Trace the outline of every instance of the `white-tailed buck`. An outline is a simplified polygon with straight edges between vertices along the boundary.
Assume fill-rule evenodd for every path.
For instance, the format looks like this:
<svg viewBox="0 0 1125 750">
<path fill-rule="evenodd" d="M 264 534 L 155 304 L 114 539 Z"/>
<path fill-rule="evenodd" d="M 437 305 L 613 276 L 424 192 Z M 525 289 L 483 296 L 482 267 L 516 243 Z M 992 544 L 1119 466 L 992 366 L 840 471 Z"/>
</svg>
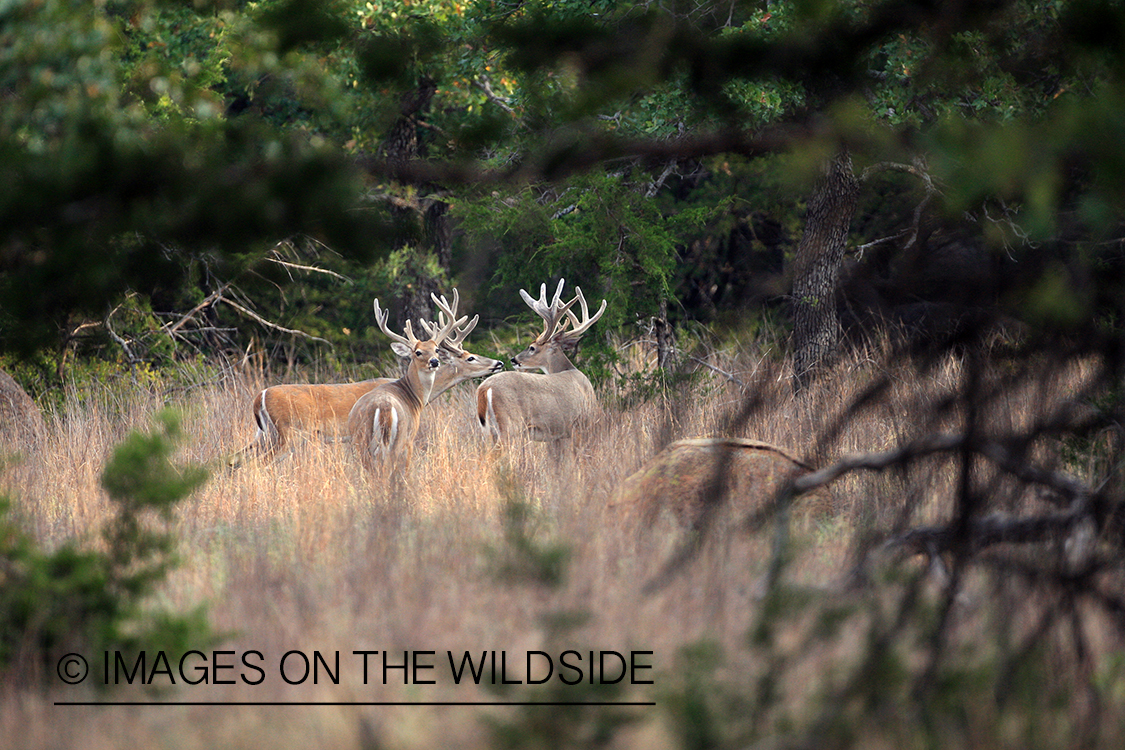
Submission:
<svg viewBox="0 0 1125 750">
<path fill-rule="evenodd" d="M 560 280 L 552 301 L 548 304 L 546 284 L 541 285 L 540 299 L 536 300 L 520 289 L 521 298 L 545 321 L 544 330 L 525 350 L 512 359 L 519 371 L 499 373 L 485 380 L 477 389 L 477 412 L 479 422 L 486 438 L 505 439 L 524 433 L 532 440 L 554 442 L 570 437 L 576 423 L 597 412 L 597 400 L 589 379 L 572 364 L 566 353 L 576 351 L 579 339 L 605 311 L 607 303 L 604 299 L 597 313 L 591 317 L 580 288 L 576 288 L 576 297 L 564 304 L 560 301 L 565 280 Z M 580 303 L 582 317 L 581 321 L 570 309 L 576 302 Z M 544 373 L 526 372 L 538 368 Z"/>
<path fill-rule="evenodd" d="M 247 454 L 253 453 L 266 458 L 282 449 L 298 432 L 318 433 L 325 437 L 334 438 L 345 434 L 349 413 L 358 400 L 377 387 L 394 382 L 395 378 L 383 377 L 355 383 L 329 384 L 290 384 L 271 386 L 258 393 L 253 400 L 252 407 L 257 430 L 251 443 L 232 457 L 230 465 L 238 465 Z M 476 325 L 479 315 L 463 327 L 467 317 L 457 320 L 456 335 L 445 338 L 441 344 L 442 350 L 451 355 L 436 377 L 429 396 L 431 400 L 446 390 L 466 380 L 498 372 L 503 369 L 503 362 L 464 350 L 461 343 Z M 431 337 L 445 324 L 445 312 L 455 318 L 460 295 L 455 288 L 451 305 L 442 296 L 439 306 L 439 321 L 437 325 L 421 322 Z"/>
<path fill-rule="evenodd" d="M 375 300 L 376 317 L 381 330 L 393 340 L 392 346 L 397 353 L 411 358 L 410 366 L 402 378 L 378 386 L 357 400 L 348 415 L 348 434 L 362 464 L 371 471 L 380 467 L 391 470 L 410 461 L 422 407 L 439 392 L 466 379 L 502 369 L 502 362 L 466 352 L 460 345 L 479 320 L 476 315 L 467 326 L 461 327 L 468 317 L 456 318 L 457 292 L 451 307 L 445 299 L 430 295 L 439 308 L 438 324 L 421 323 L 431 338 L 423 342 L 415 338 L 409 320 L 405 326 L 405 336 L 396 335 L 386 327 L 387 313 L 381 312 Z M 426 360 L 427 351 L 433 354 Z"/>
</svg>

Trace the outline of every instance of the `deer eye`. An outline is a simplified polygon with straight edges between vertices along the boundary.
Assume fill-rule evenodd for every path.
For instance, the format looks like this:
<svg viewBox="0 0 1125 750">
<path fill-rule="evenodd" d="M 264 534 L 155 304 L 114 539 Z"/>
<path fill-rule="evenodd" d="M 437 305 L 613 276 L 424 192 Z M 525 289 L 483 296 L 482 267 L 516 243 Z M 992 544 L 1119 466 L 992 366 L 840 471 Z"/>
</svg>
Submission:
<svg viewBox="0 0 1125 750">
<path fill-rule="evenodd" d="M 466 360 L 469 362 L 474 362 L 476 361 L 476 357 L 475 356 L 471 356 Z"/>
<path fill-rule="evenodd" d="M 424 352 L 420 351 L 416 351 L 415 354 L 418 357 L 422 357 L 424 356 Z"/>
<path fill-rule="evenodd" d="M 533 345 L 532 345 L 528 347 L 528 351 L 530 352 L 534 352 L 536 349 L 537 348 Z"/>
</svg>

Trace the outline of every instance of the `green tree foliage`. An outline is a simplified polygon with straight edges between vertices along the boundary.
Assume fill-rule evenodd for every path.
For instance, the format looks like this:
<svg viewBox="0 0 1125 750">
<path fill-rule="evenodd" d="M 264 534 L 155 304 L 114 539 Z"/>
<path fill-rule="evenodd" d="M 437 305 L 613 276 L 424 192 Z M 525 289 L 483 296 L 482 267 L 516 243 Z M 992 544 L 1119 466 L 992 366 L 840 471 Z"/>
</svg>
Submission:
<svg viewBox="0 0 1125 750">
<path fill-rule="evenodd" d="M 493 255 L 498 272 L 489 306 L 511 311 L 512 269 L 525 269 L 525 285 L 546 270 L 561 275 L 632 266 L 658 294 L 668 295 L 667 267 L 706 231 L 693 221 L 668 226 L 681 210 L 693 214 L 711 194 L 707 188 L 734 153 L 756 160 L 791 151 L 795 157 L 777 165 L 806 191 L 823 161 L 845 143 L 861 168 L 887 159 L 911 164 L 921 156 L 941 186 L 941 199 L 929 205 L 955 217 L 1002 198 L 1015 231 L 1046 237 L 1080 192 L 1088 194 L 1070 220 L 1096 221 L 1095 232 L 1114 230 L 1113 186 L 1072 169 L 1073 156 L 1118 141 L 1109 132 L 1093 147 L 1079 134 L 1113 128 L 1112 99 L 1099 90 L 1112 79 L 1114 50 L 1090 36 L 1091 18 L 1116 18 L 1113 4 L 1010 2 L 966 8 L 918 3 L 784 2 L 653 7 L 638 3 L 413 4 L 406 17 L 393 17 L 372 3 L 364 26 L 403 41 L 397 61 L 369 68 L 370 80 L 407 87 L 422 73 L 435 78 L 439 91 L 423 137 L 431 146 L 426 163 L 406 169 L 367 161 L 374 175 L 409 181 L 439 181 L 449 190 L 483 181 L 490 189 L 456 202 L 466 255 Z M 623 191 L 656 184 L 666 167 L 702 178 L 669 180 L 660 187 L 677 195 L 658 211 L 636 213 L 646 232 L 631 221 Z M 651 263 L 621 263 L 620 235 L 643 239 Z M 573 253 L 563 236 L 580 237 L 579 223 L 587 230 L 585 252 Z M 792 200 L 774 220 L 787 225 L 801 204 Z M 583 194 L 586 222 L 574 221 L 575 193 Z M 1108 154 L 1079 157 L 1092 165 L 1114 163 Z M 649 297 L 623 316 L 648 314 Z M 893 233 L 906 229 L 910 214 L 906 211 Z M 989 232 L 1003 232 L 1005 223 L 986 223 Z M 1032 146 L 1043 141 L 1058 144 L 1059 151 Z"/>
<path fill-rule="evenodd" d="M 391 221 L 388 208 L 426 196 L 450 201 L 464 220 L 455 272 L 472 271 L 479 256 L 497 258 L 488 306 L 511 310 L 511 289 L 548 274 L 595 275 L 613 299 L 614 322 L 650 315 L 654 297 L 670 299 L 677 260 L 693 242 L 708 241 L 707 210 L 723 211 L 709 187 L 736 153 L 754 159 L 791 150 L 800 156 L 784 165 L 790 175 L 810 175 L 838 143 L 847 143 L 859 164 L 925 155 L 954 214 L 1000 198 L 1019 209 L 1018 226 L 1041 237 L 1053 231 L 1064 208 L 1070 223 L 1106 232 L 1116 220 L 1116 52 L 1112 32 L 1121 14 L 1115 3 L 1015 1 L 965 8 L 919 3 L 811 2 L 676 4 L 656 9 L 650 3 L 340 2 L 325 4 L 270 0 L 248 5 L 126 2 L 10 4 L 2 14 L 5 166 L 3 266 L 5 342 L 43 341 L 71 319 L 102 318 L 124 292 L 201 289 L 200 298 L 260 260 L 278 241 L 304 232 L 348 256 L 411 243 L 419 231 Z M 418 162 L 392 165 L 379 157 L 402 101 L 423 79 L 434 82 L 434 103 L 413 122 L 421 148 Z M 634 271 L 655 295 L 629 295 L 615 278 Z M 512 272 L 529 253 L 538 260 L 516 281 Z M 787 224 L 800 205 L 791 201 L 774 220 Z M 364 188 L 353 165 L 367 172 Z"/>
<path fill-rule="evenodd" d="M 4 105 L 0 123 L 0 225 L 0 291 L 3 334 L 7 346 L 28 346 L 48 341 L 71 313 L 99 317 L 127 291 L 178 287 L 196 258 L 211 257 L 218 266 L 237 269 L 277 240 L 298 232 L 318 236 L 340 251 L 363 252 L 376 229 L 365 214 L 353 212 L 361 184 L 338 152 L 298 131 L 281 131 L 259 118 L 228 118 L 211 90 L 221 59 L 176 59 L 138 52 L 160 46 L 160 40 L 137 40 L 123 51 L 120 42 L 135 24 L 145 33 L 158 36 L 161 29 L 149 4 L 122 6 L 56 1 L 41 3 L 8 3 L 0 12 L 0 81 Z"/>
<path fill-rule="evenodd" d="M 527 312 L 516 292 L 519 287 L 533 291 L 552 277 L 560 276 L 584 288 L 588 299 L 601 296 L 611 301 L 604 321 L 612 327 L 628 323 L 636 318 L 658 314 L 660 300 L 669 296 L 676 262 L 678 241 L 683 234 L 718 214 L 726 203 L 664 213 L 663 206 L 642 192 L 648 183 L 638 186 L 623 175 L 589 174 L 556 184 L 547 192 L 529 187 L 512 196 L 502 210 L 497 208 L 495 198 L 490 196 L 457 204 L 454 209 L 467 232 L 491 240 L 480 251 L 497 253 L 493 282 L 501 292 L 491 312 Z"/>
</svg>

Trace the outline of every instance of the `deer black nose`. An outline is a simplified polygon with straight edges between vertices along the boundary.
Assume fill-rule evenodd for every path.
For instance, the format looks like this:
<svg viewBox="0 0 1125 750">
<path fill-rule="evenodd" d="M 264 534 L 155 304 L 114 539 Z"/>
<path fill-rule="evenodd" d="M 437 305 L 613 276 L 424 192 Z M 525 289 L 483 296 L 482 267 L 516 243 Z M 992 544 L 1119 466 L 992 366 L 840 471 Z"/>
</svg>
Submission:
<svg viewBox="0 0 1125 750">
<path fill-rule="evenodd" d="M 429 362 L 430 369 L 435 369 L 440 365 L 440 361 L 436 358 L 431 358 Z"/>
<path fill-rule="evenodd" d="M 511 363 L 514 365 L 519 365 L 518 359 L 516 357 L 512 357 L 511 359 Z"/>
</svg>

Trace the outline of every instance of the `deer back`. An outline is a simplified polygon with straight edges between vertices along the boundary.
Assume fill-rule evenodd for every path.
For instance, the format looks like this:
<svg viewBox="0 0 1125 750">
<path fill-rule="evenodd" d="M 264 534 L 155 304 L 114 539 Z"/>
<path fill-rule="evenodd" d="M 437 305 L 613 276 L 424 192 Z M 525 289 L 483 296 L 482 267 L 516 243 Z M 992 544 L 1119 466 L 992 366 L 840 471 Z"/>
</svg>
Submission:
<svg viewBox="0 0 1125 750">
<path fill-rule="evenodd" d="M 591 382 L 580 370 L 573 369 L 551 374 L 541 374 L 522 372 L 503 372 L 488 378 L 478 388 L 477 418 L 486 436 L 497 437 L 510 434 L 525 433 L 533 440 L 550 441 L 567 438 L 571 435 L 576 424 L 597 411 L 597 401 Z"/>
</svg>

